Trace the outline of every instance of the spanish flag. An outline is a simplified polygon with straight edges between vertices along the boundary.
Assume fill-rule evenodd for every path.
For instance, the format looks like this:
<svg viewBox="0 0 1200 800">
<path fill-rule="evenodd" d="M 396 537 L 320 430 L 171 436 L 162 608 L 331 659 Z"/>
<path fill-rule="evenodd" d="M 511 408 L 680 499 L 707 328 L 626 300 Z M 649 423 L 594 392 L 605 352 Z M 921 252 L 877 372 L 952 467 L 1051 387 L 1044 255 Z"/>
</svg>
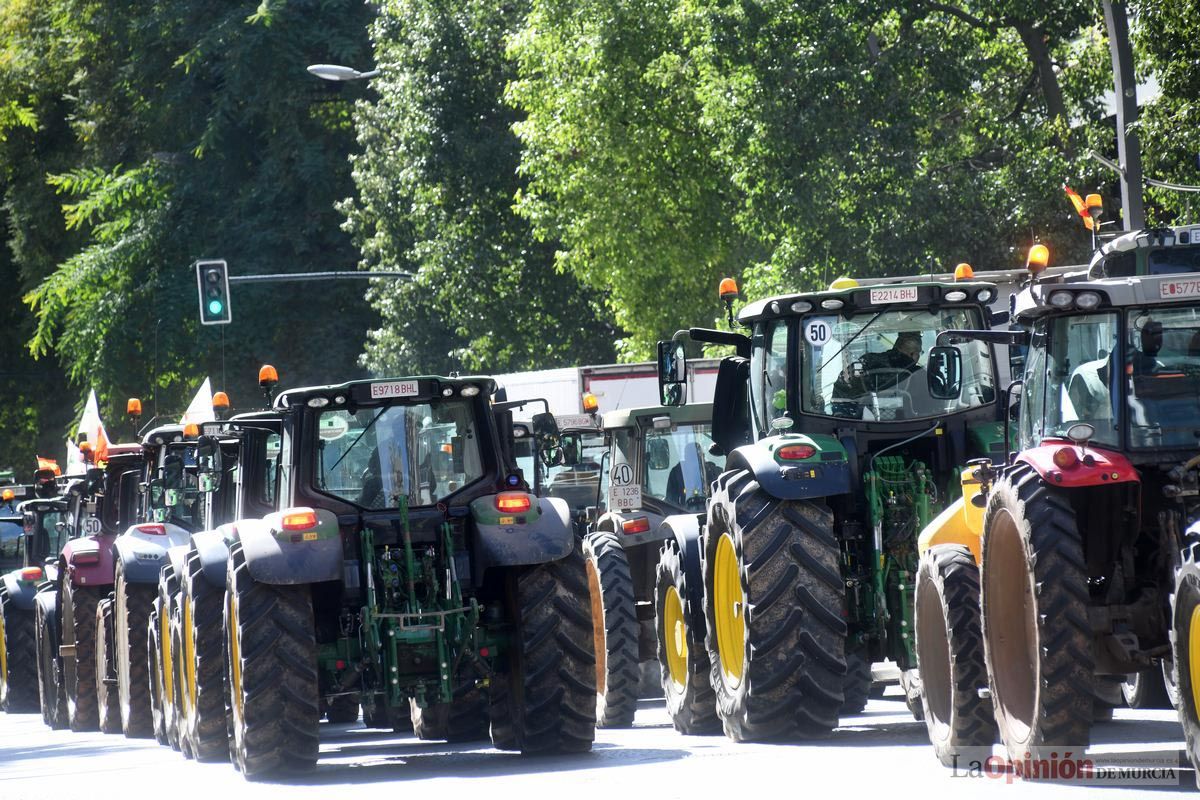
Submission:
<svg viewBox="0 0 1200 800">
<path fill-rule="evenodd" d="M 1071 202 L 1075 210 L 1083 220 L 1085 226 L 1089 231 L 1094 230 L 1094 222 L 1087 209 L 1084 199 L 1076 192 L 1064 183 L 1064 190 Z"/>
</svg>

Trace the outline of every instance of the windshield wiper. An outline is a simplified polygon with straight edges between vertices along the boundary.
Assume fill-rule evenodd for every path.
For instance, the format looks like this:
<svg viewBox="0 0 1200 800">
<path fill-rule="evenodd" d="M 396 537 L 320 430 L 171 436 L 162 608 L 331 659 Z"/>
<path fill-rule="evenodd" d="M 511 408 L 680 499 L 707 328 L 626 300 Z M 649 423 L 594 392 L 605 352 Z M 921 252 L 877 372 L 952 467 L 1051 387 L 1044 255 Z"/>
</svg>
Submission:
<svg viewBox="0 0 1200 800">
<path fill-rule="evenodd" d="M 365 426 L 358 436 L 342 454 L 328 471 L 329 472 L 335 471 L 337 467 L 354 448 L 362 438 L 374 425 L 384 412 L 386 412 L 390 406 L 384 406 L 372 419 L 366 427 Z"/>
<path fill-rule="evenodd" d="M 885 312 L 885 309 L 878 312 L 834 353 L 821 363 L 817 370 L 818 373 L 851 344 Z"/>
</svg>

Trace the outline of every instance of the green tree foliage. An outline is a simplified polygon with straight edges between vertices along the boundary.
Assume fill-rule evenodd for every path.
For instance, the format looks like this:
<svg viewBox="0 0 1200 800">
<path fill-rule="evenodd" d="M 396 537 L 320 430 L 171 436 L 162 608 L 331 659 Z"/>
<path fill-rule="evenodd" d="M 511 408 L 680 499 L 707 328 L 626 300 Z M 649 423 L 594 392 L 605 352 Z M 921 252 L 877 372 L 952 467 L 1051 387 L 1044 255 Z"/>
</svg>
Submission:
<svg viewBox="0 0 1200 800">
<path fill-rule="evenodd" d="M 516 72 L 504 56 L 504 38 L 524 20 L 524 4 L 495 4 L 480 0 L 391 0 L 382 3 L 371 33 L 381 74 L 371 82 L 377 98 L 359 105 L 356 119 L 362 151 L 353 161 L 358 196 L 344 204 L 348 228 L 361 248 L 365 268 L 408 269 L 418 276 L 411 282 L 377 282 L 371 296 L 384 324 L 371 333 L 365 362 L 374 370 L 395 372 L 464 370 L 497 372 L 612 360 L 618 324 L 601 310 L 610 285 L 601 279 L 585 292 L 573 274 L 555 271 L 555 240 L 535 240 L 528 224 L 511 209 L 525 182 L 517 173 L 521 148 L 511 129 L 521 116 L 503 101 L 504 88 Z"/>
<path fill-rule="evenodd" d="M 114 4 L 97 0 L 4 0 L 0 86 L 22 89 L 0 93 L 14 112 L 0 114 L 0 160 L 12 262 L 36 319 L 29 345 L 42 366 L 58 359 L 71 381 L 71 394 L 37 400 L 69 407 L 95 385 L 107 418 L 120 420 L 126 395 L 143 396 L 148 412 L 178 413 L 206 373 L 243 408 L 258 404 L 257 364 L 274 362 L 286 384 L 329 382 L 362 375 L 356 361 L 375 316 L 365 301 L 362 283 L 234 286 L 232 302 L 234 322 L 224 330 L 199 326 L 193 261 L 201 257 L 224 257 L 233 274 L 348 269 L 358 256 L 333 204 L 352 189 L 346 155 L 354 144 L 351 102 L 304 72 L 306 65 L 320 61 L 362 62 L 368 58 L 369 6 L 328 0 L 262 2 Z"/>
<path fill-rule="evenodd" d="M 1098 169 L 1079 155 L 1102 133 L 1076 123 L 1097 118 L 1098 97 L 1110 83 L 1100 12 L 1092 3 L 1067 1 L 979 3 L 668 0 L 648 4 L 603 0 L 574 4 L 536 0 L 526 26 L 510 44 L 521 74 L 510 95 L 528 115 L 520 127 L 530 188 L 520 205 L 542 235 L 561 237 L 567 249 L 560 260 L 588 282 L 615 271 L 622 276 L 617 319 L 624 322 L 653 307 L 630 326 L 630 352 L 644 355 L 675 323 L 716 316 L 712 278 L 722 270 L 740 271 L 751 293 L 813 287 L 841 274 L 865 276 L 943 270 L 964 259 L 984 268 L 1017 267 L 1031 239 L 1048 240 L 1060 257 L 1083 258 L 1087 247 L 1062 197 L 1063 180 L 1090 187 Z M 664 314 L 658 298 L 665 281 L 678 304 Z M 640 246 L 661 232 L 661 246 Z"/>
</svg>

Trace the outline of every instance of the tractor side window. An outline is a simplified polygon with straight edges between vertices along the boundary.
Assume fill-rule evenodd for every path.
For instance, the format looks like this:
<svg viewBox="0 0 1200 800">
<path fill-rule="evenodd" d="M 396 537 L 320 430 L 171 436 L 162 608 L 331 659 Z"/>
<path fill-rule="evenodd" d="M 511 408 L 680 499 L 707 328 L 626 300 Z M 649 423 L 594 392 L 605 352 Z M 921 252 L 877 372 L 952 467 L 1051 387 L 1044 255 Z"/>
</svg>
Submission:
<svg viewBox="0 0 1200 800">
<path fill-rule="evenodd" d="M 1032 342 L 1029 348 L 1020 410 L 1019 447 L 1023 449 L 1034 446 L 1040 442 L 1045 404 L 1046 378 L 1046 357 L 1045 342 L 1046 334 L 1044 325 L 1040 322 L 1032 335 Z"/>
<path fill-rule="evenodd" d="M 1133 447 L 1164 448 L 1196 446 L 1195 421 L 1200 414 L 1200 307 L 1192 306 L 1154 307 L 1128 310 L 1125 337 L 1125 376 L 1130 442 Z"/>
<path fill-rule="evenodd" d="M 260 501 L 269 506 L 276 506 L 279 477 L 281 466 L 281 438 L 279 434 L 272 433 L 267 437 L 265 445 L 265 461 Z"/>
<path fill-rule="evenodd" d="M 1096 430 L 1093 442 L 1118 445 L 1117 407 L 1120 395 L 1114 389 L 1119 386 L 1122 369 L 1117 353 L 1118 318 L 1114 312 L 1060 317 L 1052 319 L 1046 362 L 1046 386 L 1043 437 L 1064 437 L 1068 428 L 1079 421 L 1091 424 Z"/>
</svg>

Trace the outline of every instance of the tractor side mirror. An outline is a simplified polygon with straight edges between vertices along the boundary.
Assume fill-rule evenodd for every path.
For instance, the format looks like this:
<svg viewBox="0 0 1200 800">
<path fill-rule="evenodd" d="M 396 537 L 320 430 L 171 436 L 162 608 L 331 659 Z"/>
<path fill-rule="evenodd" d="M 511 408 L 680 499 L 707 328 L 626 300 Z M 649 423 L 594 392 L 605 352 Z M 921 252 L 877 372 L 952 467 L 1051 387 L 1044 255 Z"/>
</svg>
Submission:
<svg viewBox="0 0 1200 800">
<path fill-rule="evenodd" d="M 563 463 L 564 456 L 560 442 L 560 432 L 554 415 L 548 411 L 533 416 L 532 425 L 534 437 L 537 449 L 544 464 L 548 466 L 556 466 Z"/>
<path fill-rule="evenodd" d="M 219 484 L 222 470 L 222 455 L 219 441 L 214 437 L 204 436 L 198 441 L 196 451 L 198 486 L 199 490 L 204 493 L 210 493 L 216 490 Z"/>
<path fill-rule="evenodd" d="M 953 346 L 936 346 L 930 349 L 927 365 L 927 382 L 930 396 L 939 400 L 955 400 L 960 397 L 962 389 L 962 356 L 958 348 Z"/>
<path fill-rule="evenodd" d="M 655 438 L 647 440 L 647 465 L 650 470 L 661 471 L 670 468 L 671 464 L 670 451 L 668 441 L 664 438 Z"/>
<path fill-rule="evenodd" d="M 658 378 L 661 404 L 665 406 L 682 406 L 686 401 L 687 364 L 683 343 L 675 340 L 658 342 Z"/>
</svg>

